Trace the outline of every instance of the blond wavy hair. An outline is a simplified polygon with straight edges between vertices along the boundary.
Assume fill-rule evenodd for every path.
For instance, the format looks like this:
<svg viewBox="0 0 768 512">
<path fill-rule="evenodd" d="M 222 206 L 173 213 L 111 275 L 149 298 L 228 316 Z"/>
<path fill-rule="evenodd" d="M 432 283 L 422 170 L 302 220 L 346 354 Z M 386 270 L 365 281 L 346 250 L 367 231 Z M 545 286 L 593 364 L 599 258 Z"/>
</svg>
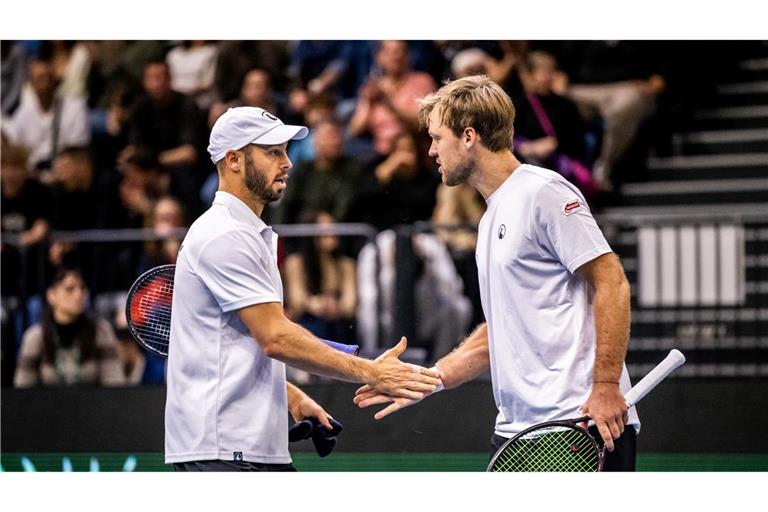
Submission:
<svg viewBox="0 0 768 512">
<path fill-rule="evenodd" d="M 484 75 L 476 75 L 455 80 L 447 83 L 437 91 L 420 100 L 419 119 L 421 125 L 427 127 L 431 113 L 437 110 L 441 124 L 449 128 L 456 136 L 460 136 L 465 128 L 472 127 L 477 131 L 483 145 L 491 151 L 498 152 L 511 148 L 514 129 L 515 108 L 509 95 L 495 82 Z"/>
</svg>

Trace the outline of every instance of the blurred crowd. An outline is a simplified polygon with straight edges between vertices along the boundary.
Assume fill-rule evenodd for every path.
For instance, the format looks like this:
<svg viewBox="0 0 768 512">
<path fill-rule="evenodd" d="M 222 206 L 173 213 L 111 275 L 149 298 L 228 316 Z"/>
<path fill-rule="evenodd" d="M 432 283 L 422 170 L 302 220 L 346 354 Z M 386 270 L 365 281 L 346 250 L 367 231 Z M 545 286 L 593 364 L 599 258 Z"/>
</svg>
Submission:
<svg viewBox="0 0 768 512">
<path fill-rule="evenodd" d="M 418 333 L 430 359 L 441 355 L 482 319 L 474 260 L 474 232 L 486 203 L 469 187 L 444 188 L 434 163 L 427 158 L 429 139 L 417 125 L 418 100 L 453 78 L 482 73 L 504 86 L 517 107 L 514 149 L 520 160 L 555 170 L 576 184 L 596 207 L 622 182 L 639 176 L 649 150 L 664 151 L 665 136 L 691 89 L 684 46 L 645 41 L 108 41 L 2 41 L 2 377 L 4 385 L 116 385 L 163 382 L 163 361 L 143 353 L 128 335 L 123 310 L 125 291 L 142 270 L 174 261 L 180 243 L 173 229 L 186 227 L 211 204 L 218 178 L 206 151 L 209 128 L 227 108 L 245 105 L 265 108 L 287 123 L 309 125 L 311 136 L 288 147 L 294 165 L 284 198 L 264 211 L 265 221 L 272 224 L 362 222 L 376 227 L 383 247 L 378 263 L 365 254 L 365 241 L 331 236 L 284 240 L 280 255 L 288 315 L 322 337 L 352 343 L 369 334 L 370 316 L 387 315 L 372 303 L 370 289 L 380 287 L 391 294 L 394 258 L 386 249 L 392 228 L 422 221 L 470 228 L 466 230 L 437 229 L 414 238 L 414 255 L 418 261 L 415 287 Z M 87 243 L 50 239 L 53 232 L 147 227 L 157 240 L 129 243 Z"/>
</svg>

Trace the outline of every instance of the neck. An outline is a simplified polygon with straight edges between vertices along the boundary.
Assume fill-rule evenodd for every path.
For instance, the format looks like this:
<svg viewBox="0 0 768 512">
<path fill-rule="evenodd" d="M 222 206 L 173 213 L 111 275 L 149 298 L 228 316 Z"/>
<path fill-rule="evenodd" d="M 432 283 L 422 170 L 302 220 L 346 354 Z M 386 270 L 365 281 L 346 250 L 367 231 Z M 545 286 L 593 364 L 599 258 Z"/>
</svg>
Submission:
<svg viewBox="0 0 768 512">
<path fill-rule="evenodd" d="M 484 153 L 481 158 L 475 171 L 467 182 L 480 192 L 484 199 L 488 199 L 501 185 L 521 164 L 509 150 L 498 153 L 491 152 L 483 148 Z"/>
<path fill-rule="evenodd" d="M 74 316 L 54 309 L 52 312 L 54 320 L 57 324 L 62 325 L 67 325 L 71 324 L 76 320 L 78 316 Z"/>
<path fill-rule="evenodd" d="M 43 94 L 38 96 L 38 100 L 41 107 L 44 112 L 48 112 L 52 108 L 54 100 L 54 94 Z"/>
<path fill-rule="evenodd" d="M 230 184 L 227 180 L 222 180 L 220 175 L 220 180 L 219 191 L 226 192 L 238 198 L 244 203 L 259 217 L 262 215 L 265 203 L 253 197 L 247 189 L 243 186 L 238 186 Z"/>
</svg>

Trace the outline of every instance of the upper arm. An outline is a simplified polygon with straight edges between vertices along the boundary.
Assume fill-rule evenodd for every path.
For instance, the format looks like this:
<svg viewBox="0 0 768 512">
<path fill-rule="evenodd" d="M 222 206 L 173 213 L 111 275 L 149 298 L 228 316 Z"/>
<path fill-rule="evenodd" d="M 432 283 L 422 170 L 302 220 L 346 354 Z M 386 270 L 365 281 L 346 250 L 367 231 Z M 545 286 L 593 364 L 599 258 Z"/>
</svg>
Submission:
<svg viewBox="0 0 768 512">
<path fill-rule="evenodd" d="M 566 184 L 554 180 L 547 183 L 538 191 L 534 208 L 537 229 L 536 236 L 540 244 L 555 258 L 572 273 L 584 264 L 605 254 L 610 253 L 611 249 L 593 217 L 586 202 L 581 194 Z"/>
<path fill-rule="evenodd" d="M 602 255 L 583 264 L 575 272 L 584 278 L 596 290 L 603 286 L 610 287 L 615 287 L 628 286 L 628 282 L 624 273 L 623 267 L 618 257 L 615 253 L 608 253 Z"/>
<path fill-rule="evenodd" d="M 268 302 L 281 302 L 282 298 L 271 270 L 270 256 L 267 246 L 257 233 L 233 229 L 209 241 L 202 251 L 197 261 L 195 271 L 224 312 L 234 311 L 253 304 Z"/>
</svg>

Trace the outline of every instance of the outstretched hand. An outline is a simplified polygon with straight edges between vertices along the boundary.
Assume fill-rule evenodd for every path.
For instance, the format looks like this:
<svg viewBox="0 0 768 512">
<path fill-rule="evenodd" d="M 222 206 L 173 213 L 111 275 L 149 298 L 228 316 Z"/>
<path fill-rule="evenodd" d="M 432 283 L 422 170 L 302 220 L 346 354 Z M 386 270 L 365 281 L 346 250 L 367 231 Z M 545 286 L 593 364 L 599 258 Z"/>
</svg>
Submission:
<svg viewBox="0 0 768 512">
<path fill-rule="evenodd" d="M 421 397 L 417 399 L 398 397 L 394 397 L 379 393 L 368 385 L 364 385 L 357 390 L 353 402 L 361 408 L 365 408 L 370 406 L 379 404 L 390 403 L 390 405 L 374 414 L 374 419 L 380 420 L 392 413 L 419 402 L 423 398 L 429 395 L 429 393 L 423 393 Z"/>
<path fill-rule="evenodd" d="M 408 340 L 403 336 L 399 343 L 385 352 L 374 361 L 374 376 L 367 384 L 374 390 L 384 395 L 388 395 L 394 398 L 400 397 L 414 400 L 418 400 L 435 390 L 441 382 L 437 372 L 418 366 L 404 363 L 397 358 L 406 350 Z"/>
</svg>

